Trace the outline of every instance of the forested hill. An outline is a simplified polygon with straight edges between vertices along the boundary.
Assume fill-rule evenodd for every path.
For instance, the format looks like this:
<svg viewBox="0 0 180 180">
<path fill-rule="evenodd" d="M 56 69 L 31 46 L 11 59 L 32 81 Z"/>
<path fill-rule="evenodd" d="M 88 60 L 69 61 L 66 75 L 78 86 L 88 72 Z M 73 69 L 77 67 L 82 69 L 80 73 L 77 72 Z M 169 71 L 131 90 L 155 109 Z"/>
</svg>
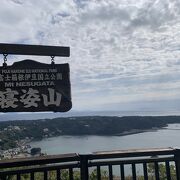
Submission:
<svg viewBox="0 0 180 180">
<path fill-rule="evenodd" d="M 64 135 L 124 135 L 128 133 L 126 132 L 134 133 L 155 128 L 161 128 L 166 126 L 171 123 L 180 123 L 180 116 L 166 116 L 152 117 L 148 116 L 142 117 L 139 116 L 121 117 L 85 116 L 87 117 L 79 117 L 61 118 L 38 120 L 26 120 L 10 121 L 0 122 L 0 149 L 7 149 L 12 147 L 16 147 L 20 140 L 34 140 L 41 139 L 45 137 L 50 137 Z"/>
<path fill-rule="evenodd" d="M 16 130 L 19 136 L 32 137 L 36 139 L 41 138 L 45 135 L 49 135 L 53 136 L 60 135 L 115 135 L 121 133 L 125 131 L 129 131 L 133 129 L 145 130 L 155 128 L 160 128 L 165 126 L 170 123 L 180 123 L 180 116 L 165 116 L 153 117 L 147 116 L 143 117 L 139 116 L 121 117 L 114 117 L 92 116 L 85 117 L 78 117 L 62 118 L 48 119 L 40 120 L 12 121 L 0 122 L 0 130 L 1 132 L 5 130 L 12 129 Z"/>
</svg>

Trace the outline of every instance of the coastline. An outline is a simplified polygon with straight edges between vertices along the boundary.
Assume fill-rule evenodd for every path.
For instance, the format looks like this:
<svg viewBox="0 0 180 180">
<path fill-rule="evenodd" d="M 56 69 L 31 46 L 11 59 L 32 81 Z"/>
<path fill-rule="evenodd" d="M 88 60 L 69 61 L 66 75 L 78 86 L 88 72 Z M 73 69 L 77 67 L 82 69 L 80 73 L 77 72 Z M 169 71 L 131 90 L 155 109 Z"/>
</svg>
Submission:
<svg viewBox="0 0 180 180">
<path fill-rule="evenodd" d="M 47 140 L 51 138 L 62 137 L 66 136 L 77 137 L 95 136 L 100 136 L 104 137 L 103 136 L 107 137 L 116 136 L 126 136 L 130 135 L 143 133 L 150 132 L 157 132 L 155 131 L 160 130 L 164 128 L 153 128 L 151 129 L 144 130 L 138 129 L 134 129 L 127 131 L 121 132 L 123 133 L 111 134 L 85 134 L 81 135 L 83 134 L 75 135 L 68 134 L 66 135 L 61 135 L 48 137 L 44 137 L 41 139 L 33 139 L 26 144 L 27 145 L 31 144 L 29 143 L 44 141 L 42 140 Z"/>
<path fill-rule="evenodd" d="M 147 132 L 151 132 L 156 131 L 160 129 L 164 129 L 164 127 L 160 128 L 154 128 L 145 130 L 141 129 L 134 129 L 127 131 L 121 132 L 123 133 L 113 134 L 106 134 L 102 135 L 98 134 L 94 134 L 88 135 L 90 134 L 68 135 L 61 135 L 48 137 L 44 137 L 40 139 L 25 139 L 21 140 L 16 144 L 19 145 L 15 148 L 11 148 L 11 149 L 4 150 L 4 152 L 11 152 L 11 158 L 13 153 L 14 155 L 14 157 L 27 157 L 27 153 L 28 155 L 29 153 L 28 151 L 32 148 L 30 144 L 34 142 L 40 142 L 47 139 L 52 138 L 60 137 L 65 136 L 81 137 L 88 136 L 110 136 L 126 136 L 130 135 L 143 133 Z M 18 154 L 13 152 L 15 152 L 19 152 L 17 153 L 21 155 L 19 156 L 16 155 Z M 23 148 L 23 152 L 22 150 Z"/>
<path fill-rule="evenodd" d="M 162 129 L 164 128 L 153 128 L 151 129 L 144 130 L 140 129 L 134 129 L 127 131 L 125 131 L 121 133 L 115 134 L 118 136 L 125 136 L 130 135 L 143 133 L 148 132 L 154 132 L 158 130 Z"/>
</svg>

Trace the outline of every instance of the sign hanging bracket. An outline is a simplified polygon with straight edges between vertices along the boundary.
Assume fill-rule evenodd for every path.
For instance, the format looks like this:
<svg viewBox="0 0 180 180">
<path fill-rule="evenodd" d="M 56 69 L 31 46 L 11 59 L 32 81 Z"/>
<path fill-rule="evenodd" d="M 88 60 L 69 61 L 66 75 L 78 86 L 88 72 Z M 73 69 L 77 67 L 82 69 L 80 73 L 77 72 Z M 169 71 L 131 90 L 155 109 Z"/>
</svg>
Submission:
<svg viewBox="0 0 180 180">
<path fill-rule="evenodd" d="M 4 60 L 3 67 L 7 67 L 7 58 L 8 54 L 3 54 L 4 58 Z"/>
<path fill-rule="evenodd" d="M 55 56 L 51 56 L 51 65 L 54 65 L 55 63 L 55 59 L 54 61 Z"/>
</svg>

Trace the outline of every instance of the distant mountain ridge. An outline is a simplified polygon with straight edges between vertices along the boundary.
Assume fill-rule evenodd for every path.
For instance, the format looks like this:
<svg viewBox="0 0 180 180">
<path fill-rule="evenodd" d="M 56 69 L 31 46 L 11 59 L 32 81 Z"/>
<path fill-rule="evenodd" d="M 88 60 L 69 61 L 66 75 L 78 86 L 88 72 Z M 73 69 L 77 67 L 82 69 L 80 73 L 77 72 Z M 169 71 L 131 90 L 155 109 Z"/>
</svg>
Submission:
<svg viewBox="0 0 180 180">
<path fill-rule="evenodd" d="M 71 110 L 71 111 L 64 113 L 43 112 L 35 113 L 0 113 L 0 122 L 3 121 L 23 120 L 33 120 L 44 119 L 46 118 L 51 119 L 63 117 L 67 117 L 82 116 L 116 116 L 120 117 L 127 116 L 159 116 L 176 115 L 180 115 L 180 111 L 75 111 Z"/>
</svg>

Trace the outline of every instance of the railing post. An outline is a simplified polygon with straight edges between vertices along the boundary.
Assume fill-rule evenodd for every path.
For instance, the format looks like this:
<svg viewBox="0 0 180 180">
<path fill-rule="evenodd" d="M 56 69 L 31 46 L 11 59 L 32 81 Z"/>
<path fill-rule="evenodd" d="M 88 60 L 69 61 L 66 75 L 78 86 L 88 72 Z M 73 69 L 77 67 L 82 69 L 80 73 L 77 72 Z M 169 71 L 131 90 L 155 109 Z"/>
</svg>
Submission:
<svg viewBox="0 0 180 180">
<path fill-rule="evenodd" d="M 88 155 L 82 154 L 84 155 L 79 155 L 80 157 L 80 166 L 81 176 L 81 180 L 88 180 L 89 179 L 88 166 L 88 159 L 89 155 Z"/>
<path fill-rule="evenodd" d="M 176 172 L 177 180 L 179 180 L 180 178 L 180 149 L 176 149 L 175 152 L 174 156 L 175 154 L 175 158 Z"/>
</svg>

